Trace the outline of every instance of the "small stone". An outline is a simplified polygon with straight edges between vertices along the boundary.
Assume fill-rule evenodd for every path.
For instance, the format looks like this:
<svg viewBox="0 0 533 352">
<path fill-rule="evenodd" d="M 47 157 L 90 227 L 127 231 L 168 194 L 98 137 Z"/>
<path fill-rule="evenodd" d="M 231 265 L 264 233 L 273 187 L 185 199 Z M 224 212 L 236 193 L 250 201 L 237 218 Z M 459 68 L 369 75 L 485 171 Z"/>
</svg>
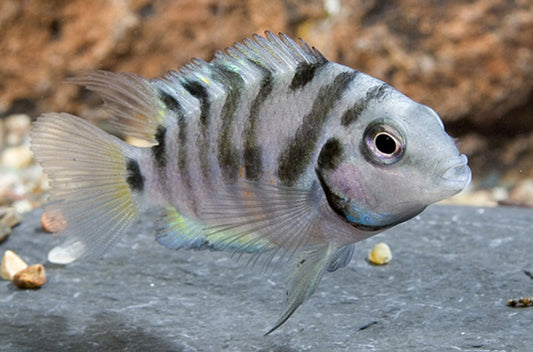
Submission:
<svg viewBox="0 0 533 352">
<path fill-rule="evenodd" d="M 520 181 L 513 187 L 509 193 L 509 198 L 508 200 L 511 205 L 533 207 L 533 179 L 525 179 Z"/>
<path fill-rule="evenodd" d="M 143 139 L 131 136 L 127 136 L 125 139 L 125 140 L 127 143 L 137 147 L 141 147 L 143 148 L 150 147 L 154 146 L 154 143 L 149 142 Z"/>
<path fill-rule="evenodd" d="M 10 235 L 12 231 L 12 228 L 0 222 L 0 243 L 4 242 Z"/>
<path fill-rule="evenodd" d="M 24 213 L 30 211 L 35 208 L 35 207 L 32 202 L 28 199 L 23 199 L 19 201 L 17 201 L 12 204 L 14 209 L 19 213 Z"/>
<path fill-rule="evenodd" d="M 439 204 L 456 205 L 482 206 L 485 207 L 493 207 L 498 205 L 498 201 L 494 198 L 494 194 L 488 190 L 480 190 L 471 192 L 464 191 L 454 196 L 439 202 Z"/>
<path fill-rule="evenodd" d="M 5 127 L 4 119 L 0 119 L 0 146 L 3 146 L 4 144 Z"/>
<path fill-rule="evenodd" d="M 2 207 L 4 208 L 0 208 L 0 223 L 1 223 L 11 228 L 19 224 L 21 220 L 21 216 L 14 208 L 10 207 Z"/>
<path fill-rule="evenodd" d="M 27 289 L 37 289 L 44 285 L 46 281 L 46 277 L 44 265 L 38 264 L 34 265 L 30 266 L 23 270 L 18 272 L 13 278 L 13 282 L 18 288 Z"/>
<path fill-rule="evenodd" d="M 44 231 L 49 232 L 58 232 L 62 230 L 66 227 L 66 222 L 62 215 L 56 211 L 47 211 L 42 214 L 41 219 L 41 225 Z"/>
<path fill-rule="evenodd" d="M 17 145 L 21 144 L 25 136 L 28 132 L 30 128 L 31 123 L 31 119 L 28 115 L 20 114 L 17 114 L 9 116 L 5 119 L 5 129 L 7 134 L 6 141 L 8 145 Z"/>
<path fill-rule="evenodd" d="M 0 163 L 4 166 L 15 169 L 20 169 L 26 167 L 30 165 L 33 159 L 33 155 L 27 146 L 18 146 L 6 148 L 2 153 L 0 159 Z"/>
<path fill-rule="evenodd" d="M 369 254 L 368 259 L 372 264 L 379 265 L 384 265 L 388 263 L 392 258 L 391 250 L 387 244 L 382 242 L 375 245 L 373 249 Z"/>
<path fill-rule="evenodd" d="M 528 307 L 532 306 L 533 302 L 533 297 L 521 297 L 518 299 L 510 299 L 507 301 L 507 305 L 511 307 Z"/>
<path fill-rule="evenodd" d="M 28 266 L 20 257 L 11 250 L 7 250 L 4 254 L 1 264 L 0 273 L 1 277 L 7 280 L 13 280 L 14 276 L 19 272 L 27 268 Z"/>
</svg>

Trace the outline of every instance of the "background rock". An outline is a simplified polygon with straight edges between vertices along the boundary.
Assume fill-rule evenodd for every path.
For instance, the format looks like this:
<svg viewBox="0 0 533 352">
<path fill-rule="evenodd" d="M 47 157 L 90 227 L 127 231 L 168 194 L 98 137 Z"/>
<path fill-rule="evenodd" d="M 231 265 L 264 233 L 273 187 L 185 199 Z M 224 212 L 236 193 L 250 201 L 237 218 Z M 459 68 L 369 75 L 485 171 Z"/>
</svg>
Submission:
<svg viewBox="0 0 533 352">
<path fill-rule="evenodd" d="M 503 181 L 512 183 L 524 177 L 533 178 L 533 89 L 533 6 L 530 0 L 430 1 L 423 4 L 413 0 L 388 1 L 292 0 L 258 1 L 172 0 L 58 1 L 31 1 L 5 0 L 0 3 L 0 115 L 27 113 L 34 117 L 44 111 L 68 111 L 93 119 L 102 117 L 99 99 L 73 86 L 62 84 L 65 78 L 83 70 L 103 69 L 134 72 L 151 78 L 178 67 L 194 57 L 210 60 L 215 49 L 221 49 L 255 32 L 260 34 L 266 29 L 301 37 L 321 50 L 328 58 L 364 71 L 390 83 L 413 98 L 431 106 L 443 116 L 449 131 L 461 140 L 461 147 L 471 158 L 477 184 L 488 187 Z"/>
</svg>

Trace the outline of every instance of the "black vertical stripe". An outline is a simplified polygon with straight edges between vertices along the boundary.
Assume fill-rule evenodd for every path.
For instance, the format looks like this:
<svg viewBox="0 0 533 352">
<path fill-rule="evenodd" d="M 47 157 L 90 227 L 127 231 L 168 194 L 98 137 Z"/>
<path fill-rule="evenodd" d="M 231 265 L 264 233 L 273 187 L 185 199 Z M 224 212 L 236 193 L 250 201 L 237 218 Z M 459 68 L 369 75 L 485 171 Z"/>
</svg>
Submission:
<svg viewBox="0 0 533 352">
<path fill-rule="evenodd" d="M 166 139 L 166 135 L 167 131 L 166 127 L 160 125 L 156 130 L 155 138 L 158 144 L 152 147 L 152 154 L 156 163 L 159 168 L 160 172 L 164 172 L 164 168 L 166 167 L 167 160 Z M 181 105 L 177 99 L 163 89 L 159 89 L 158 93 L 161 100 L 165 105 L 168 110 L 176 114 L 181 114 L 182 109 Z"/>
<path fill-rule="evenodd" d="M 283 185 L 292 186 L 305 171 L 311 161 L 312 155 L 316 148 L 317 143 L 330 112 L 354 78 L 358 72 L 353 70 L 348 72 L 343 72 L 337 75 L 331 84 L 324 86 L 320 89 L 314 102 L 311 111 L 303 119 L 302 124 L 297 130 L 294 136 L 281 153 L 278 159 L 278 176 Z"/>
<path fill-rule="evenodd" d="M 173 111 L 174 112 L 182 110 L 180 104 L 177 100 L 177 99 L 163 90 L 159 90 L 159 95 L 161 100 L 169 110 Z"/>
<path fill-rule="evenodd" d="M 250 107 L 250 112 L 243 132 L 244 146 L 244 151 L 245 175 L 248 180 L 257 181 L 261 175 L 262 169 L 262 150 L 257 140 L 257 132 L 260 110 L 263 104 L 273 90 L 273 81 L 272 74 L 268 69 L 260 68 L 263 73 L 263 78 L 257 95 Z"/>
<path fill-rule="evenodd" d="M 152 154 L 157 166 L 161 169 L 165 167 L 167 162 L 166 149 L 166 128 L 161 125 L 156 129 L 155 139 L 159 143 L 151 148 Z"/>
<path fill-rule="evenodd" d="M 209 171 L 210 171 L 208 154 L 209 148 L 209 129 L 210 123 L 209 119 L 211 112 L 211 105 L 206 87 L 199 82 L 191 81 L 184 81 L 182 84 L 185 89 L 194 97 L 198 99 L 200 103 L 200 116 L 198 122 L 200 133 L 197 142 L 199 153 L 201 171 L 206 185 L 209 185 Z"/>
<path fill-rule="evenodd" d="M 357 120 L 361 114 L 366 108 L 367 107 L 367 103 L 366 99 L 361 99 L 361 100 L 355 103 L 352 107 L 347 110 L 346 110 L 341 119 L 341 123 L 343 126 L 347 126 L 351 124 Z"/>
<path fill-rule="evenodd" d="M 214 63 L 212 66 L 214 74 L 213 78 L 221 83 L 225 86 L 226 94 L 226 99 L 221 112 L 221 118 L 222 124 L 218 140 L 218 151 L 217 156 L 223 177 L 226 183 L 232 183 L 237 180 L 239 171 L 239 159 L 237 151 L 232 140 L 232 131 L 235 121 L 235 116 L 244 84 L 243 78 L 236 72 L 220 64 Z"/>
<path fill-rule="evenodd" d="M 178 172 L 181 177 L 184 188 L 182 191 L 187 194 L 187 198 L 192 209 L 196 213 L 198 212 L 197 205 L 196 196 L 193 192 L 193 185 L 189 167 L 190 157 L 188 138 L 187 130 L 188 126 L 188 120 L 182 111 L 176 112 L 177 126 L 177 162 Z"/>
<path fill-rule="evenodd" d="M 127 177 L 126 180 L 128 185 L 132 191 L 142 192 L 144 187 L 144 178 L 141 173 L 139 165 L 137 161 L 133 159 L 127 159 L 126 162 Z"/>
<path fill-rule="evenodd" d="M 208 120 L 210 111 L 210 103 L 208 97 L 207 89 L 200 82 L 190 81 L 185 81 L 182 85 L 191 95 L 199 100 L 201 105 L 201 110 L 200 121 L 202 125 L 207 127 L 209 122 Z"/>
<path fill-rule="evenodd" d="M 187 127 L 186 121 L 183 115 L 179 115 L 177 120 L 178 126 L 178 134 L 177 138 L 178 148 L 177 160 L 178 168 L 179 172 L 188 191 L 192 189 L 191 179 L 189 175 L 189 171 L 187 167 L 188 160 Z"/>
<path fill-rule="evenodd" d="M 339 165 L 341 163 L 344 151 L 341 143 L 339 139 L 333 137 L 327 140 L 320 152 L 317 160 L 318 168 L 322 170 L 331 170 L 336 169 Z"/>
<path fill-rule="evenodd" d="M 187 192 L 188 198 L 192 203 L 193 210 L 196 211 L 195 204 L 196 204 L 194 195 L 191 194 L 192 184 L 188 166 L 189 157 L 187 139 L 187 122 L 181 105 L 175 97 L 161 88 L 158 92 L 161 100 L 172 114 L 167 116 L 175 118 L 178 126 L 177 133 L 177 163 L 179 175 L 181 176 L 184 187 L 183 192 Z M 165 167 L 167 166 L 169 154 L 167 148 L 167 128 L 163 126 L 158 126 L 155 137 L 159 144 L 151 148 L 156 165 L 161 176 L 161 182 L 165 188 L 169 188 L 168 179 L 169 176 Z"/>
<path fill-rule="evenodd" d="M 368 100 L 372 100 L 374 99 L 379 100 L 383 98 L 387 92 L 388 88 L 390 87 L 388 84 L 384 83 L 377 86 L 371 88 L 367 91 L 366 98 Z"/>
<path fill-rule="evenodd" d="M 295 90 L 303 87 L 313 80 L 317 69 L 325 63 L 323 62 L 315 63 L 301 62 L 297 67 L 289 88 L 292 90 Z"/>
<path fill-rule="evenodd" d="M 380 84 L 369 89 L 366 94 L 365 97 L 356 102 L 352 107 L 345 111 L 341 119 L 341 124 L 344 126 L 348 126 L 356 121 L 364 110 L 368 107 L 369 103 L 373 100 L 379 100 L 383 98 L 388 91 L 389 85 L 385 84 Z"/>
</svg>

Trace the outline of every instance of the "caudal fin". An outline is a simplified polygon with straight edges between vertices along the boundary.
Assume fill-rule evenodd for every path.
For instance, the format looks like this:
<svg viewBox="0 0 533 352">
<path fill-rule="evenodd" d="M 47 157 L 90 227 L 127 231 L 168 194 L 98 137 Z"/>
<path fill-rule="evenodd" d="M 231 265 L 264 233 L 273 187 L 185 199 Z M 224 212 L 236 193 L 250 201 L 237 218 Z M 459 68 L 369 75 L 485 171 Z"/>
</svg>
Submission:
<svg viewBox="0 0 533 352">
<path fill-rule="evenodd" d="M 136 216 L 139 206 L 139 194 L 142 190 L 144 180 L 140 172 L 135 149 L 113 136 L 77 117 L 64 113 L 43 114 L 34 124 L 31 134 L 31 149 L 48 176 L 51 187 L 51 201 L 45 210 L 55 214 L 60 214 L 66 225 L 58 234 L 66 236 L 66 241 L 61 245 L 51 250 L 48 256 L 49 262 L 65 264 L 84 256 L 101 254 L 105 249 L 117 242 Z"/>
</svg>

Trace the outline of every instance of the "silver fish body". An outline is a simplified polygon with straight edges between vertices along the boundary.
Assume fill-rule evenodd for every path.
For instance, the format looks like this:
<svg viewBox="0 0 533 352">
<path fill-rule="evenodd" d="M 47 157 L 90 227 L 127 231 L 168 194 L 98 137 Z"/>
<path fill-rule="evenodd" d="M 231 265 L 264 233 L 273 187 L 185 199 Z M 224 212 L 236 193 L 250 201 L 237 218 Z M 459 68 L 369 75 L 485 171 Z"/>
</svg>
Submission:
<svg viewBox="0 0 533 352">
<path fill-rule="evenodd" d="M 283 313 L 270 332 L 280 326 L 315 290 L 324 272 L 333 271 L 350 263 L 354 243 L 413 217 L 430 204 L 459 192 L 470 182 L 471 175 L 465 155 L 460 155 L 437 114 L 426 106 L 416 103 L 385 83 L 353 69 L 329 61 L 302 41 L 296 43 L 284 35 L 267 32 L 266 37 L 256 36 L 215 55 L 215 59 L 209 63 L 196 59 L 182 68 L 155 80 L 124 73 L 94 72 L 73 80 L 100 94 L 122 132 L 154 143 L 148 148 L 133 147 L 78 118 L 67 114 L 45 114 L 36 121 L 32 134 L 32 150 L 50 178 L 53 200 L 46 211 L 59 213 L 66 221 L 66 242 L 49 253 L 49 261 L 66 264 L 80 257 L 99 254 L 118 240 L 134 219 L 146 208 L 161 208 L 163 215 L 156 237 L 163 246 L 175 249 L 211 249 L 250 253 L 252 262 L 264 258 L 265 265 L 275 262 L 293 267 Z"/>
</svg>

